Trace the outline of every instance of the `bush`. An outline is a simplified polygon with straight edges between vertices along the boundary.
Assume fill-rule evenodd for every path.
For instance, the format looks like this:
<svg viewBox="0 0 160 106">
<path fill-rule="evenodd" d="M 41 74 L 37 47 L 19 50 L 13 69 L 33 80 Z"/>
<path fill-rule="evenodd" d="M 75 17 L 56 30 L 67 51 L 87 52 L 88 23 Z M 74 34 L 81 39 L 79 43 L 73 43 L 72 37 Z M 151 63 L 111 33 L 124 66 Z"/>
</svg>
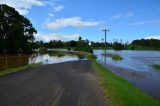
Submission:
<svg viewBox="0 0 160 106">
<path fill-rule="evenodd" d="M 67 48 L 67 51 L 71 51 L 71 48 Z"/>
<path fill-rule="evenodd" d="M 124 58 L 119 55 L 118 54 L 106 53 L 107 54 L 102 54 L 102 56 L 110 57 L 114 60 L 124 60 L 122 59 Z"/>
<path fill-rule="evenodd" d="M 113 45 L 113 49 L 116 50 L 123 50 L 124 49 L 124 45 L 123 44 L 118 42 L 114 42 Z"/>
<path fill-rule="evenodd" d="M 86 52 L 93 53 L 93 49 L 91 47 L 87 46 L 88 47 L 77 47 L 76 46 L 75 51 L 82 51 Z"/>
<path fill-rule="evenodd" d="M 39 49 L 39 53 L 44 53 L 48 52 L 47 48 L 43 47 L 42 47 L 40 48 Z"/>
</svg>

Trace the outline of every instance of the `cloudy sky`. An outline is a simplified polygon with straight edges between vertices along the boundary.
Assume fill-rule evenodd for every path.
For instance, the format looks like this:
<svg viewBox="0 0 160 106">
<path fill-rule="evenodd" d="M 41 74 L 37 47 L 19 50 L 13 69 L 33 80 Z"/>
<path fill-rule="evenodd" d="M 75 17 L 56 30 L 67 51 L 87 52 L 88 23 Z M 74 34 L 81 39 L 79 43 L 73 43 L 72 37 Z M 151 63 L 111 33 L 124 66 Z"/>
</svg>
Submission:
<svg viewBox="0 0 160 106">
<path fill-rule="evenodd" d="M 15 8 L 20 14 L 24 15 L 31 21 L 38 32 L 36 36 L 36 40 L 41 40 L 48 41 L 52 39 L 60 40 L 76 40 L 80 36 L 85 39 L 88 39 L 94 41 L 100 41 L 104 37 L 104 33 L 101 30 L 105 28 L 109 29 L 111 31 L 107 35 L 107 41 L 111 41 L 114 39 L 121 39 L 124 41 L 131 41 L 135 39 L 148 38 L 155 38 L 160 39 L 160 0 L 0 0 L 0 4 L 6 4 Z"/>
</svg>

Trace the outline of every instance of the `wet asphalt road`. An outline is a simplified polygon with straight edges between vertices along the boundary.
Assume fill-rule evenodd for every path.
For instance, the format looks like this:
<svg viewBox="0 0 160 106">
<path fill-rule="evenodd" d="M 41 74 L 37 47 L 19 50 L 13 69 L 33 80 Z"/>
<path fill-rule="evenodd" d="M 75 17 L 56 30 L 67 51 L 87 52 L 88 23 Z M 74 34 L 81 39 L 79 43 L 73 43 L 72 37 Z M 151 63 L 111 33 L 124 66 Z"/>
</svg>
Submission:
<svg viewBox="0 0 160 106">
<path fill-rule="evenodd" d="M 98 80 L 97 77 L 92 69 L 90 65 L 90 61 L 85 60 L 83 61 L 77 61 L 67 62 L 49 65 L 44 65 L 37 68 L 29 68 L 19 72 L 12 74 L 0 77 L 0 106 L 105 106 L 104 100 L 103 97 L 103 93 L 101 89 L 98 84 Z"/>
</svg>

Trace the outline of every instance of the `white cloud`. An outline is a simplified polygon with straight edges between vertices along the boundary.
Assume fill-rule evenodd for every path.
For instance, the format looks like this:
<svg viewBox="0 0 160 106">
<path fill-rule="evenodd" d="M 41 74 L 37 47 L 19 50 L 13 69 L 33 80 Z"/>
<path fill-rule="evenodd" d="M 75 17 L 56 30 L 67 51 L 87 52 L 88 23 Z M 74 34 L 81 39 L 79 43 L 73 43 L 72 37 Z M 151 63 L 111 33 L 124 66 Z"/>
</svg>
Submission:
<svg viewBox="0 0 160 106">
<path fill-rule="evenodd" d="M 122 18 L 126 18 L 134 16 L 133 12 L 127 12 L 129 13 L 122 14 L 118 14 L 111 17 L 112 20 L 116 20 Z"/>
<path fill-rule="evenodd" d="M 145 25 L 146 24 L 155 25 L 159 26 L 160 24 L 160 19 L 156 19 L 156 20 L 145 21 L 141 21 L 130 24 L 130 25 L 134 26 Z"/>
<path fill-rule="evenodd" d="M 61 11 L 65 8 L 64 7 L 63 5 L 58 5 L 56 6 L 52 5 L 53 9 L 50 13 L 47 14 L 51 17 L 55 16 L 56 13 Z"/>
<path fill-rule="evenodd" d="M 160 35 L 156 35 L 154 36 L 148 36 L 144 38 L 146 39 L 159 39 L 160 41 Z"/>
<path fill-rule="evenodd" d="M 131 12 L 130 12 L 126 14 L 125 15 L 124 17 L 128 18 L 126 17 L 131 17 L 135 15 Z"/>
<path fill-rule="evenodd" d="M 119 14 L 117 15 L 112 16 L 111 20 L 112 19 L 114 20 L 122 18 L 124 16 L 122 14 Z"/>
<path fill-rule="evenodd" d="M 52 13 L 48 13 L 49 16 L 51 17 L 56 16 Z"/>
<path fill-rule="evenodd" d="M 21 9 L 15 9 L 20 13 L 18 14 L 25 15 L 29 13 L 29 10 Z"/>
<path fill-rule="evenodd" d="M 52 8 L 54 9 L 53 12 L 58 12 L 62 10 L 63 10 L 64 6 L 63 5 L 59 5 Z"/>
<path fill-rule="evenodd" d="M 96 26 L 100 23 L 96 22 L 82 21 L 83 20 L 79 17 L 72 17 L 70 18 L 62 18 L 55 20 L 56 21 L 46 23 L 45 27 L 49 29 L 57 29 L 69 26 L 77 27 L 90 26 Z"/>
<path fill-rule="evenodd" d="M 137 22 L 130 24 L 133 26 L 143 25 L 147 23 L 146 21 L 139 21 L 141 22 Z"/>
<path fill-rule="evenodd" d="M 18 12 L 19 11 L 20 14 L 25 15 L 29 13 L 29 11 L 32 7 L 33 6 L 44 6 L 44 3 L 40 0 L 0 0 L 0 4 L 5 4 L 15 8 Z"/>
<path fill-rule="evenodd" d="M 78 40 L 78 37 L 81 35 L 77 34 L 74 34 L 68 35 L 57 33 L 50 33 L 48 34 L 36 34 L 35 37 L 36 41 L 40 41 L 41 40 L 45 42 L 47 42 L 51 40 L 56 40 L 67 41 L 74 40 Z"/>
</svg>

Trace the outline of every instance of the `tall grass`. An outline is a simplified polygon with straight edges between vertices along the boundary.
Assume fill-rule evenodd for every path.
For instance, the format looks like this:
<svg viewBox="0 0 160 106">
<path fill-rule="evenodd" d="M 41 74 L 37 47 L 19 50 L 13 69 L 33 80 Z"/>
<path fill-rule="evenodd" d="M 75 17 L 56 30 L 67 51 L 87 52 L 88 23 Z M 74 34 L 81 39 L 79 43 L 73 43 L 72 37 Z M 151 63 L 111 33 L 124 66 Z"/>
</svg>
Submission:
<svg viewBox="0 0 160 106">
<path fill-rule="evenodd" d="M 121 56 L 117 54 L 108 53 L 104 54 L 103 52 L 102 56 L 110 57 L 114 60 L 123 60 L 123 56 L 122 58 Z"/>
<path fill-rule="evenodd" d="M 82 55 L 86 57 L 87 59 L 92 60 L 96 59 L 97 58 L 96 55 L 93 54 L 88 52 L 78 51 L 73 51 L 72 53 L 76 54 L 77 55 Z"/>
</svg>

